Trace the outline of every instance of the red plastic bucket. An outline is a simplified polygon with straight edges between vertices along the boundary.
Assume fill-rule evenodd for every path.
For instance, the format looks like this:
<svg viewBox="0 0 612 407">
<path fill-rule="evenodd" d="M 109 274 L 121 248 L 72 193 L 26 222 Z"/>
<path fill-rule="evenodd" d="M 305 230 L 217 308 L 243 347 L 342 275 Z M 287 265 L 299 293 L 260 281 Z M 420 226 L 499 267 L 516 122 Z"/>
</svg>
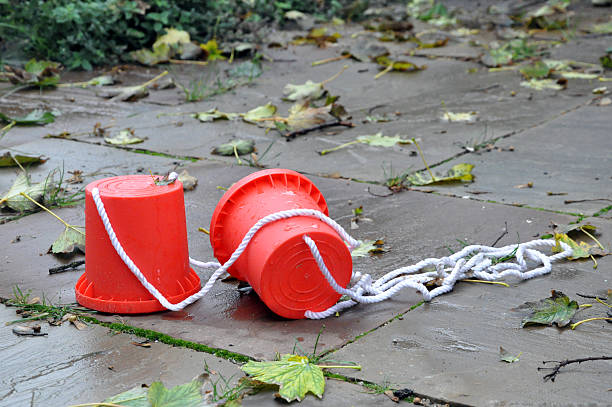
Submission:
<svg viewBox="0 0 612 407">
<path fill-rule="evenodd" d="M 302 236 L 307 235 L 314 240 L 329 270 L 340 286 L 346 287 L 350 280 L 352 272 L 352 259 L 346 244 L 331 227 L 318 219 L 305 216 L 300 216 L 277 221 L 266 225 L 256 233 L 244 252 L 228 271 L 233 276 L 250 284 L 265 304 L 275 313 L 286 318 L 299 319 L 304 318 L 304 312 L 308 310 L 316 312 L 323 311 L 336 303 L 340 297 L 331 287 L 320 271 Z M 254 173 L 237 182 L 225 193 L 213 213 L 210 229 L 210 241 L 216 258 L 223 264 L 228 260 L 247 232 L 257 221 L 269 214 L 290 209 L 316 209 L 328 216 L 328 208 L 324 198 L 315 185 L 304 176 L 294 171 L 283 169 L 270 169 Z"/>
<path fill-rule="evenodd" d="M 90 183 L 86 188 L 85 214 L 86 218 L 86 268 L 76 285 L 76 298 L 79 304 L 102 312 L 126 314 L 155 312 L 165 309 L 143 286 L 127 267 L 117 254 L 109 239 L 92 197 L 92 190 L 97 187 L 110 221 L 121 245 L 146 278 L 172 303 L 177 303 L 200 290 L 200 279 L 189 266 L 189 261 L 183 191 L 180 181 L 164 186 L 157 186 L 150 175 L 131 175 L 103 179 Z"/>
</svg>

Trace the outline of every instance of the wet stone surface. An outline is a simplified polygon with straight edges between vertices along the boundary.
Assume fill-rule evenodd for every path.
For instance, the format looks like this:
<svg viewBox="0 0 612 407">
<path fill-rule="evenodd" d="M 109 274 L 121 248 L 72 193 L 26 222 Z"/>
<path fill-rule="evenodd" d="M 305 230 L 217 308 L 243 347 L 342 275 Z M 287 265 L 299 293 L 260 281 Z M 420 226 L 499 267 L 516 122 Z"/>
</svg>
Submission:
<svg viewBox="0 0 612 407">
<path fill-rule="evenodd" d="M 234 139 L 254 139 L 261 165 L 286 168 L 305 173 L 320 189 L 330 208 L 330 216 L 358 239 L 384 239 L 385 254 L 354 259 L 354 270 L 377 276 L 428 257 L 446 257 L 466 244 L 511 245 L 550 233 L 553 225 L 583 220 L 596 226 L 605 252 L 612 250 L 610 105 L 599 106 L 602 96 L 591 91 L 605 84 L 596 80 L 570 79 L 563 90 L 535 90 L 520 85 L 524 79 L 514 65 L 494 73 L 477 61 L 486 49 L 477 45 L 500 39 L 504 30 L 486 31 L 488 24 L 505 16 L 487 14 L 475 2 L 451 1 L 448 5 L 466 8 L 460 19 L 482 30 L 473 35 L 446 32 L 449 42 L 442 48 L 416 49 L 413 42 L 384 43 L 394 56 L 428 68 L 414 73 L 389 72 L 375 79 L 381 68 L 375 63 L 347 59 L 315 66 L 311 63 L 338 56 L 362 40 L 379 42 L 355 24 L 331 28 L 344 34 L 339 43 L 320 48 L 308 45 L 266 49 L 262 76 L 229 92 L 188 104 L 180 88 L 152 90 L 147 98 L 131 103 L 107 101 L 96 96 L 99 90 L 64 87 L 49 91 L 28 90 L 0 99 L 1 112 L 20 115 L 35 108 L 58 109 L 63 114 L 47 126 L 15 127 L 0 138 L 0 152 L 43 154 L 50 160 L 27 170 L 37 182 L 56 168 L 63 168 L 65 177 L 82 170 L 83 183 L 63 186 L 75 192 L 89 182 L 106 176 L 188 169 L 199 180 L 195 190 L 184 192 L 189 254 L 200 261 L 214 259 L 208 236 L 197 229 L 209 227 L 213 211 L 226 188 L 258 169 L 238 164 L 236 158 L 211 155 L 212 148 Z M 255 294 L 240 293 L 237 281 L 218 282 L 208 295 L 181 311 L 127 316 L 95 313 L 97 319 L 166 334 L 172 339 L 267 360 L 298 347 L 311 353 L 318 333 L 324 327 L 317 349 L 335 360 L 359 363 L 363 371 L 339 371 L 357 384 L 329 379 L 323 400 L 308 395 L 301 405 L 393 405 L 385 395 L 370 393 L 361 380 L 386 388 L 408 388 L 433 400 L 459 405 L 609 405 L 610 363 L 603 361 L 565 367 L 554 383 L 542 382 L 541 361 L 608 354 L 610 325 L 603 320 L 584 324 L 574 330 L 549 327 L 521 329 L 519 304 L 548 297 L 552 288 L 576 298 L 576 292 L 605 297 L 612 277 L 610 257 L 602 257 L 595 271 L 591 260 L 555 263 L 550 274 L 524 282 L 508 278 L 509 287 L 458 282 L 453 292 L 420 306 L 421 295 L 409 289 L 380 304 L 358 306 L 325 320 L 288 320 L 275 316 Z M 131 344 L 142 337 L 114 333 L 95 324 L 80 332 L 67 323 L 58 328 L 43 324 L 46 337 L 16 337 L 3 322 L 15 319 L 14 309 L 0 306 L 0 358 L 6 371 L 0 376 L 0 406 L 63 405 L 98 401 L 138 385 L 161 380 L 168 386 L 187 382 L 202 372 L 205 364 L 234 383 L 242 374 L 238 364 L 204 353 L 156 342 L 148 349 Z M 74 285 L 86 267 L 51 275 L 48 268 L 84 259 L 83 255 L 55 257 L 46 252 L 65 226 L 43 211 L 15 219 L 15 212 L 0 212 L 0 297 L 12 297 L 15 285 L 56 305 L 75 302 Z M 323 82 L 347 66 L 345 72 L 325 86 L 347 110 L 355 127 L 331 127 L 286 141 L 279 133 L 237 120 L 201 123 L 190 114 L 215 108 L 225 112 L 242 112 L 271 102 L 284 117 L 293 103 L 282 100 L 285 83 Z M 444 171 L 459 163 L 474 163 L 475 182 L 415 187 L 393 194 L 385 185 L 386 180 L 425 168 L 414 144 L 398 144 L 389 148 L 357 144 L 321 156 L 319 152 L 377 132 L 416 139 L 433 171 Z M 560 32 L 537 32 L 538 39 L 549 44 L 543 57 L 596 63 L 609 43 L 609 35 L 584 34 L 591 21 L 606 22 L 588 1 L 575 5 L 579 30 L 567 38 Z M 93 134 L 97 122 L 110 136 L 129 128 L 145 142 L 119 149 Z M 122 85 L 141 85 L 166 67 L 145 68 L 131 67 L 119 76 Z M 85 224 L 83 202 L 53 211 L 73 225 Z M 198 67 L 173 67 L 171 75 L 183 84 L 208 72 Z M 270 392 L 244 398 L 243 405 L 281 405 Z M 440 119 L 444 113 L 476 112 L 473 123 L 450 122 Z M 5 192 L 15 179 L 15 168 L 0 168 L 0 191 Z M 605 314 L 603 304 L 580 310 L 574 320 Z M 512 354 L 521 353 L 519 362 L 508 364 L 499 361 L 499 345 Z M 63 74 L 62 81 L 81 81 L 103 73 Z M 283 32 L 278 35 L 284 45 L 301 32 Z M 427 31 L 431 26 L 416 20 L 415 31 Z M 203 284 L 211 273 L 198 271 Z M 355 224 L 354 209 L 364 210 Z M 70 139 L 42 138 L 50 134 Z"/>
</svg>

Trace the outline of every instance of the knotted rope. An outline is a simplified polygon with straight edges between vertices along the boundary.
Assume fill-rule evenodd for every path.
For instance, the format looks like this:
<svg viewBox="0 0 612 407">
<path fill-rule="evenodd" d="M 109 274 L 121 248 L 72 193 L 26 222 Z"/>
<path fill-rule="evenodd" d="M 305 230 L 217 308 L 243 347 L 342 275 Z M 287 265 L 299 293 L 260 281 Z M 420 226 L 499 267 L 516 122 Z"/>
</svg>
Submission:
<svg viewBox="0 0 612 407">
<path fill-rule="evenodd" d="M 339 302 L 325 311 L 318 312 L 306 311 L 304 317 L 312 319 L 325 318 L 359 303 L 369 304 L 383 301 L 390 298 L 404 288 L 412 288 L 421 293 L 426 302 L 437 296 L 452 291 L 455 282 L 468 278 L 476 278 L 488 281 L 497 280 L 511 276 L 524 280 L 551 273 L 551 263 L 572 256 L 571 246 L 559 241 L 563 251 L 550 257 L 535 249 L 556 246 L 556 240 L 533 240 L 529 242 L 499 248 L 477 245 L 467 246 L 460 251 L 448 257 L 425 259 L 413 265 L 396 269 L 374 281 L 370 275 L 354 271 L 348 288 L 342 287 L 337 283 L 328 269 L 314 241 L 308 236 L 304 234 L 303 239 L 308 246 L 321 272 L 329 284 L 337 293 L 350 298 Z M 189 257 L 190 265 L 203 268 L 216 269 L 201 290 L 180 302 L 175 304 L 170 303 L 146 278 L 124 250 L 115 233 L 102 202 L 98 188 L 92 188 L 92 196 L 98 212 L 112 245 L 123 262 L 153 297 L 159 301 L 161 305 L 170 310 L 177 311 L 196 301 L 208 293 L 218 278 L 229 269 L 246 249 L 254 235 L 267 224 L 292 217 L 301 216 L 317 218 L 331 227 L 347 243 L 350 252 L 362 243 L 352 237 L 336 222 L 319 211 L 310 209 L 295 209 L 277 212 L 264 217 L 251 227 L 227 262 L 222 265 L 217 262 L 202 262 Z M 435 279 L 442 283 L 429 292 L 425 284 Z M 495 264 L 498 259 L 513 256 L 516 262 L 503 262 Z M 431 266 L 435 271 L 418 272 Z M 176 179 L 176 173 L 172 173 L 169 178 Z"/>
</svg>

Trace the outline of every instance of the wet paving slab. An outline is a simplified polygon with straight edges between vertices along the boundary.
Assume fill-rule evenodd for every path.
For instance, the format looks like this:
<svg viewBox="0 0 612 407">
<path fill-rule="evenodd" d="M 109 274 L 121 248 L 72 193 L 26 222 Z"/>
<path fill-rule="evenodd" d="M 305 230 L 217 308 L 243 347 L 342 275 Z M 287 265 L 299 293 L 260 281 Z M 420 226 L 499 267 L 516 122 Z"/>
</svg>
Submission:
<svg viewBox="0 0 612 407">
<path fill-rule="evenodd" d="M 76 191 L 93 180 L 112 176 L 141 173 L 149 174 L 149 171 L 158 174 L 164 174 L 185 163 L 181 160 L 131 152 L 119 148 L 89 144 L 70 140 L 50 139 L 40 139 L 28 143 L 22 144 L 6 150 L 14 155 L 21 154 L 25 155 L 42 156 L 48 160 L 44 164 L 26 167 L 33 182 L 43 182 L 52 174 L 56 182 L 62 179 L 62 187 Z M 15 179 L 18 169 L 12 168 L 0 168 L 0 191 L 7 191 Z M 4 153 L 3 149 L 0 149 L 0 153 Z M 78 174 L 75 179 L 75 170 Z"/>
<path fill-rule="evenodd" d="M 203 389 L 206 394 L 212 392 L 214 383 L 220 392 L 233 387 L 244 374 L 237 365 L 209 354 L 184 348 L 176 347 L 130 335 L 117 333 L 101 326 L 89 325 L 84 330 L 78 330 L 68 322 L 58 326 L 52 326 L 44 322 L 30 322 L 8 325 L 4 323 L 18 319 L 14 308 L 0 305 L 0 355 L 2 359 L 4 372 L 0 379 L 0 406 L 19 406 L 42 405 L 64 406 L 86 403 L 98 402 L 132 388 L 160 381 L 168 388 L 188 382 L 208 370 L 210 381 L 205 384 Z M 299 405 L 332 405 L 343 406 L 366 405 L 390 405 L 391 401 L 384 395 L 368 393 L 368 389 L 359 385 L 327 378 L 325 392 L 321 400 L 310 394 Z M 281 403 L 275 400 L 273 391 L 264 391 L 255 395 L 247 396 L 243 399 L 243 406 L 260 406 Z M 17 336 L 12 332 L 13 326 L 33 326 L 39 324 L 42 332 L 48 335 L 39 337 Z"/>
<path fill-rule="evenodd" d="M 15 313 L 15 308 L 0 305 L 0 355 L 3 362 L 3 373 L 0 377 L 0 406 L 16 406 L 43 405 L 64 406 L 85 403 L 98 402 L 142 384 L 150 385 L 153 381 L 161 381 L 168 387 L 186 383 L 204 372 L 205 364 L 219 375 L 229 378 L 240 373 L 236 365 L 212 355 L 183 348 L 177 348 L 156 342 L 150 342 L 150 347 L 137 346 L 145 339 L 125 334 L 119 334 L 101 326 L 89 325 L 84 330 L 77 330 L 69 321 L 59 326 L 52 326 L 44 322 L 38 322 L 46 336 L 32 337 L 15 335 L 11 330 L 15 325 L 4 324 L 19 318 Z M 35 322 L 27 322 L 20 325 L 33 326 Z"/>
<path fill-rule="evenodd" d="M 436 186 L 426 188 L 442 193 L 547 209 L 589 215 L 595 214 L 612 203 L 612 176 L 610 178 L 612 142 L 610 138 L 610 107 L 586 106 L 507 139 L 500 140 L 492 151 L 480 151 L 452 160 L 440 167 L 441 171 L 461 162 L 467 162 L 475 165 L 473 172 L 476 181 L 472 184 Z"/>
<path fill-rule="evenodd" d="M 320 152 L 354 140 L 359 136 L 380 132 L 387 136 L 401 135 L 404 139 L 417 138 L 429 165 L 435 165 L 500 137 L 513 135 L 583 105 L 591 99 L 590 86 L 577 82 L 577 88 L 585 90 L 578 94 L 530 91 L 519 86 L 520 78 L 516 72 L 489 73 L 482 69 L 474 74 L 465 74 L 466 70 L 476 65 L 464 62 L 442 59 L 429 61 L 428 69 L 413 74 L 390 73 L 376 80 L 359 72 L 361 66 L 375 65 L 348 61 L 349 69 L 327 86 L 332 94 L 342 95 L 340 101 L 353 117 L 354 128 L 334 127 L 297 137 L 289 143 L 274 130 L 270 131 L 241 121 L 220 121 L 202 124 L 188 114 L 216 108 L 226 112 L 245 112 L 250 109 L 271 102 L 279 106 L 279 115 L 285 115 L 291 104 L 281 100 L 284 84 L 281 73 L 291 72 L 291 83 L 302 83 L 310 79 L 323 80 L 337 72 L 338 66 L 318 66 L 313 77 L 312 68 L 288 63 L 274 65 L 251 86 L 244 86 L 208 101 L 181 105 L 175 108 L 141 110 L 128 117 L 117 118 L 107 123 L 112 125 L 111 133 L 127 128 L 135 129 L 135 136 L 147 139 L 136 147 L 165 154 L 222 160 L 235 163 L 235 157 L 215 157 L 210 152 L 217 146 L 235 139 L 253 139 L 260 154 L 269 149 L 262 161 L 266 166 L 284 167 L 311 174 L 336 175 L 365 181 L 382 182 L 394 173 L 412 172 L 424 167 L 414 145 L 399 144 L 391 148 L 374 147 L 363 144 L 356 145 L 322 156 Z M 440 117 L 446 112 L 478 112 L 473 123 L 446 122 Z M 100 137 L 75 133 L 74 137 L 87 142 L 100 143 Z M 304 59 L 304 47 L 297 47 L 299 59 Z M 383 118 L 383 122 L 368 122 L 375 116 Z M 93 128 L 94 121 L 87 126 Z"/>
<path fill-rule="evenodd" d="M 574 217 L 501 205 L 462 200 L 417 192 L 407 192 L 384 198 L 372 196 L 371 192 L 379 193 L 385 190 L 373 190 L 364 184 L 341 180 L 311 177 L 328 201 L 331 216 L 356 237 L 362 239 L 384 238 L 389 252 L 380 257 L 355 259 L 355 269 L 378 276 L 394 268 L 415 263 L 425 257 L 441 257 L 462 246 L 456 239 L 470 243 L 491 244 L 501 235 L 507 223 L 508 233 L 499 241 L 499 245 L 516 243 L 518 234 L 521 242 L 549 232 L 551 220 L 559 224 L 569 223 Z M 326 327 L 319 344 L 321 350 L 337 349 L 362 333 L 372 330 L 419 302 L 421 297 L 408 290 L 390 301 L 367 307 L 361 306 L 342 313 L 341 317 L 320 321 L 280 319 L 272 314 L 255 295 L 241 295 L 236 289 L 236 282 L 218 282 L 207 296 L 179 312 L 167 312 L 136 316 L 97 315 L 99 319 L 162 332 L 171 336 L 264 359 L 272 358 L 275 352 L 289 352 L 297 342 L 305 349 L 311 348 L 321 327 Z M 38 213 L 0 226 L 7 243 L 3 247 L 2 286 L 0 295 L 10 296 L 13 285 L 31 288 L 36 296 L 43 294 L 56 301 L 69 302 L 74 301 L 74 285 L 81 271 L 48 276 L 48 269 L 59 262 L 45 253 L 54 238 L 64 227 L 46 214 Z M 227 167 L 217 164 L 201 164 L 188 166 L 189 171 L 199 179 L 198 187 L 185 195 L 190 255 L 201 260 L 213 259 L 207 235 L 198 231 L 198 227 L 208 227 L 212 212 L 222 194 L 218 186 L 227 187 L 255 169 L 242 166 Z M 83 224 L 83 209 L 71 208 L 58 211 L 59 215 L 76 224 Z M 352 210 L 363 205 L 364 216 L 372 220 L 359 222 L 359 229 L 350 230 Z M 24 235 L 19 243 L 9 243 L 19 234 Z M 204 280 L 208 273 L 201 273 Z"/>
<path fill-rule="evenodd" d="M 515 284 L 511 282 L 511 288 L 497 287 L 484 284 L 460 283 L 451 294 L 439 297 L 334 353 L 331 357 L 342 359 L 348 358 L 364 366 L 363 370 L 350 375 L 358 379 L 379 382 L 388 381 L 398 387 L 407 387 L 417 392 L 426 392 L 452 402 L 483 406 L 520 405 L 607 405 L 610 399 L 608 379 L 612 373 L 612 367 L 608 361 L 597 361 L 564 367 L 553 382 L 544 382 L 543 376 L 551 371 L 537 371 L 545 360 L 560 360 L 605 355 L 609 349 L 609 325 L 605 320 L 583 324 L 575 329 L 550 327 L 519 328 L 524 315 L 515 308 L 527 301 L 536 301 L 549 296 L 551 289 L 560 290 L 581 304 L 593 301 L 575 296 L 576 292 L 605 297 L 612 280 L 609 257 L 598 260 L 598 270 L 593 270 L 591 261 L 554 264 L 551 275 Z M 593 307 L 579 311 L 573 321 L 605 315 L 606 307 L 595 303 Z M 513 356 L 519 355 L 519 362 L 509 363 L 500 361 L 500 345 Z"/>
</svg>

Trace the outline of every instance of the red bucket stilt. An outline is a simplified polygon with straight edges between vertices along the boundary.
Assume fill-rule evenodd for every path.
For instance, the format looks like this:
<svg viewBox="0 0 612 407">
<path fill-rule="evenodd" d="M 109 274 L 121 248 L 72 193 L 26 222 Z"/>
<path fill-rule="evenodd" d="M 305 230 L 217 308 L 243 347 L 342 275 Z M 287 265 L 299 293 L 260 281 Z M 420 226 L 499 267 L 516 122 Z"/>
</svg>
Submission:
<svg viewBox="0 0 612 407">
<path fill-rule="evenodd" d="M 143 286 L 119 257 L 111 243 L 96 208 L 92 195 L 93 188 L 97 187 L 111 223 L 119 241 L 126 252 L 150 283 L 154 286 L 172 303 L 177 303 L 200 290 L 200 279 L 189 266 L 189 260 L 182 184 L 178 181 L 166 186 L 157 186 L 150 175 L 133 175 L 103 179 L 90 183 L 86 188 L 86 270 L 76 284 L 76 297 L 79 304 L 102 312 L 126 314 L 155 312 L 165 309 Z"/>
<path fill-rule="evenodd" d="M 268 307 L 279 316 L 296 319 L 304 318 L 304 312 L 308 310 L 316 312 L 323 311 L 336 303 L 340 297 L 331 287 L 319 269 L 302 236 L 307 235 L 314 240 L 329 270 L 340 285 L 346 287 L 350 280 L 352 272 L 352 260 L 347 245 L 330 226 L 315 217 L 299 216 L 269 223 L 257 232 L 239 259 L 228 270 L 231 275 L 249 283 Z M 224 195 L 215 209 L 210 225 L 210 238 L 215 257 L 222 263 L 227 261 L 249 229 L 264 216 L 280 211 L 292 209 L 315 209 L 328 215 L 328 208 L 324 198 L 315 185 L 304 176 L 294 171 L 282 169 L 271 169 L 253 173 L 233 185 Z"/>
</svg>

